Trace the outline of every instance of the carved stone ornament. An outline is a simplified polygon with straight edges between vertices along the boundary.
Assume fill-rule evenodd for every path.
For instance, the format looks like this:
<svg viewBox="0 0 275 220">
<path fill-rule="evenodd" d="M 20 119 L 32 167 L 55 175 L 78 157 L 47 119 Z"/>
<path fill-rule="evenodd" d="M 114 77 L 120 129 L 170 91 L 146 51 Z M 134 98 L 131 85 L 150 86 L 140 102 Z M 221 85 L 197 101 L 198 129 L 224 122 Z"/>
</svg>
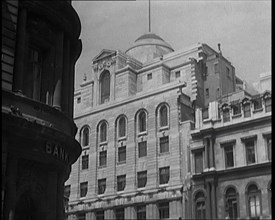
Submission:
<svg viewBox="0 0 275 220">
<path fill-rule="evenodd" d="M 112 59 L 105 60 L 101 62 L 97 63 L 93 65 L 93 69 L 94 71 L 98 71 L 98 70 L 100 71 L 105 68 L 110 68 L 111 66 L 112 65 L 116 63 L 116 62 L 115 58 L 110 58 Z"/>
</svg>

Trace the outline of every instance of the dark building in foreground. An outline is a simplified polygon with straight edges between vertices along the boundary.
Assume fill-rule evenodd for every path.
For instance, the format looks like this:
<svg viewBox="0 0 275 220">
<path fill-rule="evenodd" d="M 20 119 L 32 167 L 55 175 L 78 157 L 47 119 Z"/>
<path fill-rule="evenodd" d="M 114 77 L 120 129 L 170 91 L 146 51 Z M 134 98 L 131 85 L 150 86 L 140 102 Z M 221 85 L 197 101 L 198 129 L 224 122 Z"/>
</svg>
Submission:
<svg viewBox="0 0 275 220">
<path fill-rule="evenodd" d="M 75 63 L 79 56 L 82 48 L 79 38 L 81 26 L 79 18 L 72 6 L 70 1 L 37 1 L 3 0 L 2 5 L 2 213 L 1 219 L 15 220 L 20 219 L 59 220 L 64 218 L 64 182 L 69 177 L 71 166 L 77 159 L 81 152 L 81 147 L 74 137 L 77 131 L 76 125 L 73 121 L 74 77 L 74 71 Z"/>
</svg>

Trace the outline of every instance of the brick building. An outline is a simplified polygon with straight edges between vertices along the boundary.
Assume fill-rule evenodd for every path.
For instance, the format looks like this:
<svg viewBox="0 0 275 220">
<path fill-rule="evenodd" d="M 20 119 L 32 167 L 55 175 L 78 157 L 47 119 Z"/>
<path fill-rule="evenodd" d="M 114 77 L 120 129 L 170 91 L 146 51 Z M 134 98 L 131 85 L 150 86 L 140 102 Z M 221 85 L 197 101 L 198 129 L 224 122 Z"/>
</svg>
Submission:
<svg viewBox="0 0 275 220">
<path fill-rule="evenodd" d="M 190 133 L 195 127 L 195 115 L 196 109 L 203 109 L 204 114 L 208 114 L 208 104 L 220 98 L 224 95 L 235 92 L 236 88 L 235 70 L 231 63 L 222 56 L 219 45 L 218 52 L 205 44 L 198 44 L 185 49 L 174 51 L 172 47 L 156 34 L 148 33 L 138 38 L 130 48 L 125 52 L 104 49 L 93 59 L 91 72 L 92 78 L 89 82 L 85 78 L 79 89 L 75 91 L 75 122 L 79 128 L 77 138 L 82 146 L 82 153 L 78 161 L 72 167 L 71 175 L 66 184 L 66 196 L 70 198 L 67 210 L 67 219 L 152 219 L 169 218 L 173 219 L 184 218 L 188 215 L 187 204 L 184 194 L 184 186 L 190 182 L 191 169 L 190 162 Z"/>
<path fill-rule="evenodd" d="M 69 176 L 71 169 L 71 164 L 76 161 L 81 152 L 81 148 L 75 137 L 77 128 L 73 121 L 74 69 L 75 63 L 79 56 L 82 48 L 79 38 L 80 32 L 80 19 L 72 7 L 71 1 L 3 0 L 2 5 L 2 142 L 2 206 L 1 219 L 10 220 L 26 219 L 57 220 L 64 219 L 64 182 Z"/>
</svg>

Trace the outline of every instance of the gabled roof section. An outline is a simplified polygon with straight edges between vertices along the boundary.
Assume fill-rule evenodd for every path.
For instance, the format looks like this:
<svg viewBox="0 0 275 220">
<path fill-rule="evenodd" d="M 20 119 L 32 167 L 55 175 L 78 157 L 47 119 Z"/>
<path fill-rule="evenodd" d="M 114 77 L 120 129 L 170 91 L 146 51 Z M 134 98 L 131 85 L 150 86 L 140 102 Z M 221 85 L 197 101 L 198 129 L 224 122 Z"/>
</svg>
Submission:
<svg viewBox="0 0 275 220">
<path fill-rule="evenodd" d="M 116 53 L 116 51 L 115 50 L 111 50 L 103 49 L 97 56 L 93 58 L 92 62 L 94 63 L 100 60 L 109 56 L 115 55 Z"/>
</svg>

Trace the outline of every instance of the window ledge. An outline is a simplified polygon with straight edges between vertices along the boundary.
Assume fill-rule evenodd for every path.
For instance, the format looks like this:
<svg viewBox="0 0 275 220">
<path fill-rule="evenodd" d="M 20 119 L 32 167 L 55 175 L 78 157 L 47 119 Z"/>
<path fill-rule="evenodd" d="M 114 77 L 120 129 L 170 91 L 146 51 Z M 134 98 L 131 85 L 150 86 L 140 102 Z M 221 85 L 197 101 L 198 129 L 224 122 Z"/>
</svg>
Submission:
<svg viewBox="0 0 275 220">
<path fill-rule="evenodd" d="M 239 114 L 232 115 L 232 120 L 234 118 L 241 117 L 243 115 L 241 113 L 237 113 Z"/>
<path fill-rule="evenodd" d="M 117 165 L 127 164 L 126 163 L 126 161 L 121 161 L 116 163 L 118 164 Z"/>
<path fill-rule="evenodd" d="M 169 150 L 168 152 L 165 152 L 159 153 L 159 156 L 168 155 L 170 154 Z"/>
<path fill-rule="evenodd" d="M 99 169 L 106 168 L 108 166 L 106 165 L 101 165 L 103 166 L 98 166 Z"/>
<path fill-rule="evenodd" d="M 109 144 L 108 143 L 107 141 L 103 141 L 105 142 L 100 142 L 99 144 L 100 146 L 105 145 Z"/>
<path fill-rule="evenodd" d="M 163 126 L 159 128 L 159 131 L 164 131 L 169 129 L 169 128 L 168 124 L 167 126 Z"/>
<path fill-rule="evenodd" d="M 147 131 L 142 131 L 144 132 L 139 132 L 138 134 L 138 138 L 139 136 L 143 136 L 147 135 Z"/>
<path fill-rule="evenodd" d="M 255 109 L 254 108 L 253 113 L 255 113 L 263 111 L 263 108 L 258 108 L 260 109 Z"/>
<path fill-rule="evenodd" d="M 159 184 L 159 187 L 163 189 L 166 189 L 164 188 L 169 186 L 169 182 L 167 183 Z"/>
<path fill-rule="evenodd" d="M 127 139 L 127 136 L 122 136 L 124 137 L 120 137 L 119 136 L 118 141 L 123 141 Z"/>
</svg>

